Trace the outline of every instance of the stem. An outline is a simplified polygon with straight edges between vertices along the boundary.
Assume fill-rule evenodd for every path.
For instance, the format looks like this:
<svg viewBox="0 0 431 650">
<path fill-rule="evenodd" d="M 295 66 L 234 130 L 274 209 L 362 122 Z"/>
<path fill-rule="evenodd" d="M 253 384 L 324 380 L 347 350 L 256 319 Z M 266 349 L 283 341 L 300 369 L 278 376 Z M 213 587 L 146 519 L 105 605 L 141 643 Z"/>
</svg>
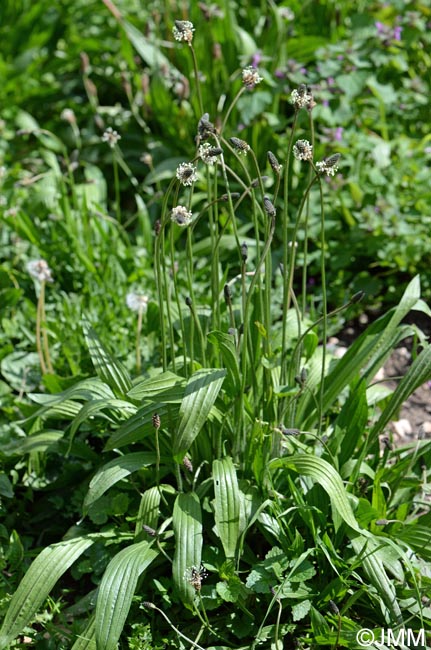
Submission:
<svg viewBox="0 0 431 650">
<path fill-rule="evenodd" d="M 295 131 L 298 114 L 296 110 L 295 113 L 290 135 L 284 167 L 284 205 L 282 217 L 283 256 L 283 302 L 282 325 L 282 352 L 286 349 L 287 333 L 287 314 L 289 306 L 290 284 L 287 272 L 288 260 L 288 227 L 289 217 L 288 212 L 289 190 L 289 175 L 290 161 L 293 144 L 294 133 Z M 280 379 L 282 384 L 285 383 L 286 375 L 285 370 L 282 365 Z"/>
<path fill-rule="evenodd" d="M 42 307 L 44 299 L 44 288 L 45 284 L 42 280 L 37 306 L 36 325 L 36 343 L 37 351 L 41 368 L 42 375 L 46 374 L 47 370 L 43 353 L 41 343 L 41 327 L 42 315 L 43 311 Z"/>
<path fill-rule="evenodd" d="M 140 306 L 138 312 L 136 339 L 135 349 L 136 351 L 136 366 L 137 374 L 139 374 L 141 370 L 141 362 L 140 343 L 140 339 L 142 327 L 143 311 L 143 306 Z"/>
<path fill-rule="evenodd" d="M 322 426 L 324 385 L 326 358 L 327 334 L 327 320 L 328 322 L 327 307 L 326 274 L 325 267 L 325 248 L 326 244 L 325 239 L 325 222 L 323 196 L 322 184 L 320 176 L 318 174 L 321 210 L 321 274 L 322 296 L 323 325 L 322 330 L 322 363 L 321 378 L 319 396 L 319 410 L 318 415 L 319 419 L 318 426 L 318 435 L 320 435 Z"/>
<path fill-rule="evenodd" d="M 201 117 L 204 113 L 203 105 L 200 86 L 198 69 L 196 55 L 193 47 L 191 43 L 189 43 L 190 48 L 192 55 L 196 88 L 200 113 L 199 117 Z"/>
<path fill-rule="evenodd" d="M 115 209 L 117 221 L 121 223 L 120 195 L 119 181 L 118 164 L 117 158 L 114 152 L 113 161 L 114 182 L 115 198 Z"/>
<path fill-rule="evenodd" d="M 45 356 L 47 368 L 48 372 L 52 374 L 54 373 L 53 367 L 51 362 L 47 332 L 46 327 L 45 299 L 45 282 L 42 282 L 41 286 L 41 290 L 40 297 L 41 305 L 40 309 L 42 322 L 42 330 L 43 348 Z"/>
<path fill-rule="evenodd" d="M 232 111 L 237 102 L 246 89 L 245 86 L 242 86 L 232 101 L 227 111 L 220 129 L 220 134 L 222 134 L 225 126 Z"/>
</svg>

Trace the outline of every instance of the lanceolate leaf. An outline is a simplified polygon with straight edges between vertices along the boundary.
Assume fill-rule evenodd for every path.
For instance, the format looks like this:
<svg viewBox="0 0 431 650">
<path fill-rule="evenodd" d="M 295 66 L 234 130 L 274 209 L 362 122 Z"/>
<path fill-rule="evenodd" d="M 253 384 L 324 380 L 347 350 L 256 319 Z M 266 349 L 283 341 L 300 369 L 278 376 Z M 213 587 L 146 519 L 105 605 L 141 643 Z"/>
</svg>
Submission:
<svg viewBox="0 0 431 650">
<path fill-rule="evenodd" d="M 288 467 L 300 473 L 311 477 L 322 486 L 329 496 L 332 504 L 343 520 L 353 529 L 358 532 L 363 533 L 358 525 L 351 508 L 345 489 L 343 482 L 338 472 L 326 461 L 319 457 L 306 454 L 297 454 L 289 457 L 284 457 L 273 461 L 269 464 L 271 470 Z"/>
<path fill-rule="evenodd" d="M 95 625 L 95 616 L 91 616 L 85 629 L 79 636 L 70 650 L 97 650 L 96 646 Z"/>
<path fill-rule="evenodd" d="M 85 338 L 93 364 L 98 375 L 104 382 L 110 386 L 117 395 L 126 395 L 132 387 L 132 383 L 127 371 L 108 351 L 102 343 L 94 330 L 86 319 L 83 319 L 83 329 Z"/>
<path fill-rule="evenodd" d="M 406 400 L 417 388 L 431 378 L 431 344 L 416 357 L 416 358 L 406 374 L 400 382 L 379 419 L 371 431 L 369 438 L 369 446 L 373 443 L 376 438 Z"/>
<path fill-rule="evenodd" d="M 213 345 L 219 349 L 223 360 L 223 362 L 226 367 L 228 374 L 226 381 L 229 381 L 229 391 L 232 396 L 236 395 L 239 391 L 241 387 L 240 373 L 238 359 L 233 339 L 233 337 L 221 331 L 213 331 L 208 334 L 208 339 Z"/>
<path fill-rule="evenodd" d="M 215 519 L 218 533 L 222 542 L 223 548 L 227 559 L 234 559 L 240 534 L 240 516 L 241 498 L 235 469 L 232 458 L 228 457 L 223 459 L 213 461 L 213 470 L 215 501 L 214 503 L 215 511 Z"/>
<path fill-rule="evenodd" d="M 93 544 L 94 538 L 85 536 L 65 541 L 46 547 L 36 558 L 32 563 L 11 600 L 0 634 L 0 650 L 6 650 L 13 639 L 20 634 L 44 602 L 57 581 L 84 551 Z"/>
<path fill-rule="evenodd" d="M 201 564 L 202 542 L 202 521 L 200 501 L 196 493 L 180 493 L 175 502 L 173 512 L 173 525 L 175 537 L 175 551 L 173 563 L 173 580 L 182 601 L 185 605 L 191 608 L 196 592 L 189 579 L 193 577 L 192 570 L 199 571 Z"/>
<path fill-rule="evenodd" d="M 204 369 L 193 374 L 188 381 L 185 392 L 184 398 L 181 404 L 179 415 L 180 421 L 173 440 L 173 454 L 176 460 L 180 462 L 188 450 L 204 424 L 221 388 L 224 378 L 226 375 L 226 370 L 214 369 Z"/>
<path fill-rule="evenodd" d="M 97 650 L 116 650 L 118 640 L 122 632 L 136 588 L 138 578 L 154 559 L 159 552 L 151 548 L 151 544 L 145 541 L 128 547 L 119 552 L 110 562 L 103 576 L 99 589 L 96 605 L 95 629 L 97 645 Z"/>
<path fill-rule="evenodd" d="M 156 455 L 152 452 L 136 452 L 115 458 L 99 469 L 91 481 L 89 487 L 84 503 L 84 510 L 101 496 L 113 485 L 122 479 L 145 466 L 155 464 L 156 460 Z"/>
</svg>

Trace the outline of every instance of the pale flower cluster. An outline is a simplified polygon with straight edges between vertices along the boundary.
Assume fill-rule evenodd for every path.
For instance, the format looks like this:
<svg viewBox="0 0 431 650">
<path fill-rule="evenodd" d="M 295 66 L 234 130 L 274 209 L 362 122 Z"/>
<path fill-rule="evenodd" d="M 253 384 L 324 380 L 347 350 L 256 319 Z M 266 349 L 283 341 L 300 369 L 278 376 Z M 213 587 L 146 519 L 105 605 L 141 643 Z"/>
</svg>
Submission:
<svg viewBox="0 0 431 650">
<path fill-rule="evenodd" d="M 111 148 L 114 148 L 115 146 L 121 138 L 117 131 L 113 130 L 112 127 L 108 127 L 105 131 L 102 136 L 102 141 L 107 143 Z"/>
<path fill-rule="evenodd" d="M 206 142 L 199 146 L 198 151 L 199 156 L 204 163 L 208 165 L 213 165 L 217 163 L 218 157 L 223 151 L 219 148 L 213 147 L 210 143 Z"/>
<path fill-rule="evenodd" d="M 325 174 L 329 176 L 334 176 L 338 170 L 339 166 L 338 164 L 341 156 L 340 154 L 335 154 L 322 161 L 316 163 L 316 167 L 317 171 L 321 174 Z"/>
<path fill-rule="evenodd" d="M 171 220 L 179 226 L 182 227 L 187 227 L 192 221 L 192 213 L 183 206 L 177 206 L 172 209 L 171 214 Z"/>
<path fill-rule="evenodd" d="M 297 160 L 306 161 L 311 161 L 313 158 L 313 147 L 308 140 L 298 140 L 293 147 L 293 152 L 294 156 Z"/>
<path fill-rule="evenodd" d="M 28 262 L 26 266 L 27 271 L 31 277 L 41 282 L 53 282 L 52 272 L 47 262 L 43 258 L 38 260 L 33 260 Z"/>
<path fill-rule="evenodd" d="M 192 22 L 188 21 L 182 21 L 176 20 L 173 29 L 173 35 L 175 39 L 180 42 L 186 42 L 190 45 L 192 41 L 193 37 L 193 33 L 195 29 Z"/>
<path fill-rule="evenodd" d="M 126 303 L 129 309 L 133 311 L 140 312 L 145 312 L 147 309 L 149 298 L 147 295 L 134 292 L 129 292 L 126 296 Z"/>
<path fill-rule="evenodd" d="M 186 186 L 190 186 L 198 179 L 196 168 L 192 163 L 183 162 L 177 167 L 176 174 L 176 178 L 180 181 L 182 185 Z"/>
<path fill-rule="evenodd" d="M 293 90 L 291 93 L 291 100 L 296 110 L 303 108 L 310 108 L 314 105 L 314 101 L 313 96 L 311 92 L 305 84 L 301 84 L 298 88 Z"/>
<path fill-rule="evenodd" d="M 242 81 L 246 88 L 250 90 L 252 89 L 264 79 L 260 76 L 256 68 L 252 66 L 248 66 L 242 70 Z"/>
</svg>

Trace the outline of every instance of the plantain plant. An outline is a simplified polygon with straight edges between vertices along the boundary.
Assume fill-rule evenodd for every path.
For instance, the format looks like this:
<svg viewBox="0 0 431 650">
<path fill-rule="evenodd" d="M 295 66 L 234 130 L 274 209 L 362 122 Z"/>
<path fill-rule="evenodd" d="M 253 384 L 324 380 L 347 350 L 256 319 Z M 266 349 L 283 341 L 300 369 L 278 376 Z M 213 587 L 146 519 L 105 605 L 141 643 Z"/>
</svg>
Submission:
<svg viewBox="0 0 431 650">
<path fill-rule="evenodd" d="M 179 164 L 160 200 L 153 239 L 155 313 L 158 329 L 152 360 L 141 362 L 142 310 L 135 344 L 137 376 L 133 377 L 97 332 L 97 324 L 83 316 L 82 329 L 95 374 L 76 381 L 60 393 L 31 395 L 36 406 L 28 415 L 25 434 L 6 451 L 11 456 L 43 454 L 90 460 L 95 470 L 83 477 L 85 488 L 82 515 L 62 540 L 46 546 L 31 564 L 10 601 L 0 633 L 0 649 L 12 647 L 15 639 L 32 631 L 32 623 L 51 592 L 61 585 L 69 568 L 75 578 L 94 571 L 91 552 L 103 547 L 103 569 L 95 575 L 79 608 L 75 603 L 64 610 L 73 622 L 61 643 L 75 650 L 113 650 L 118 647 L 233 648 L 282 648 L 295 641 L 301 646 L 357 647 L 356 635 L 362 627 L 430 629 L 429 575 L 431 555 L 430 516 L 426 504 L 431 442 L 420 438 L 394 450 L 380 439 L 408 395 L 431 378 L 431 347 L 417 327 L 402 322 L 413 309 L 431 314 L 420 296 L 420 278 L 411 279 L 398 305 L 371 324 L 339 359 L 327 344 L 333 318 L 364 298 L 358 294 L 331 311 L 326 296 L 325 194 L 331 191 L 327 181 L 341 165 L 339 154 L 315 161 L 313 110 L 317 99 L 305 84 L 291 92 L 291 121 L 281 148 L 261 161 L 251 145 L 228 128 L 238 102 L 247 100 L 266 75 L 247 65 L 223 115 L 211 115 L 203 102 L 192 22 L 176 19 L 172 35 L 190 54 L 195 96 L 196 138 L 188 159 Z M 409 335 L 418 340 L 414 362 L 391 394 L 374 379 L 395 347 Z M 311 314 L 307 290 L 309 246 L 313 245 L 320 258 L 320 303 L 318 313 Z M 320 225 L 318 241 L 309 240 L 309 218 L 317 213 Z M 146 39 L 123 22 L 127 38 L 144 48 Z"/>
</svg>

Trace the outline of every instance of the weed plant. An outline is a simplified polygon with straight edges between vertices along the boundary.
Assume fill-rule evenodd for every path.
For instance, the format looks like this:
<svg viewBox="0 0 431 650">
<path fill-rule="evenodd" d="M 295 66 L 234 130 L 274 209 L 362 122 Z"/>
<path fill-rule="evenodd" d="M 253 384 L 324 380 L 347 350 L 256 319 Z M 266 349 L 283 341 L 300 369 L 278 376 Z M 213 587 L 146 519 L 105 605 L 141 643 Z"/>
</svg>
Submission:
<svg viewBox="0 0 431 650">
<path fill-rule="evenodd" d="M 176 19 L 172 33 L 183 55 L 190 58 L 195 130 L 188 142 L 189 155 L 170 168 L 170 183 L 155 179 L 153 234 L 148 229 L 148 213 L 140 214 L 141 239 L 152 244 L 152 272 L 135 273 L 136 286 L 127 294 L 127 306 L 136 313 L 135 329 L 115 350 L 105 332 L 120 326 L 120 314 L 104 287 L 124 284 L 124 268 L 136 267 L 121 209 L 119 170 L 139 193 L 115 129 L 104 131 L 113 166 L 114 217 L 96 211 L 107 184 L 90 164 L 81 183 L 75 181 L 71 156 L 54 135 L 36 126 L 28 130 L 52 149 L 48 184 L 62 213 L 48 225 L 50 242 L 30 267 L 38 293 L 35 327 L 35 348 L 45 391 L 29 393 L 29 378 L 14 406 L 21 416 L 3 454 L 11 479 L 2 474 L 2 496 L 16 503 L 25 491 L 49 488 L 46 499 L 63 523 L 76 519 L 60 540 L 39 538 L 36 546 L 42 549 L 28 568 L 25 560 L 34 555 L 29 528 L 17 533 L 11 507 L 6 521 L 11 532 L 2 560 L 7 579 L 24 574 L 13 595 L 5 589 L 0 648 L 20 647 L 28 637 L 42 647 L 105 650 L 132 648 L 280 649 L 295 643 L 300 647 L 358 647 L 356 636 L 361 628 L 430 631 L 430 542 L 429 485 L 431 442 L 418 434 L 416 441 L 395 449 L 383 435 L 405 399 L 431 376 L 431 346 L 418 328 L 401 323 L 411 309 L 431 313 L 421 298 L 419 276 L 409 282 L 398 305 L 371 324 L 340 359 L 327 343 L 332 321 L 364 298 L 360 292 L 333 309 L 328 307 L 326 276 L 328 253 L 325 210 L 331 203 L 329 182 L 343 162 L 338 153 L 316 161 L 314 112 L 320 101 L 304 83 L 290 93 L 292 118 L 281 146 L 261 158 L 254 145 L 230 129 L 230 117 L 265 84 L 266 73 L 248 65 L 236 74 L 230 101 L 219 114 L 202 89 L 193 23 Z M 82 317 L 82 334 L 74 330 L 84 300 L 66 292 L 52 306 L 62 302 L 62 322 L 56 322 L 46 307 L 46 282 L 51 294 L 56 291 L 55 246 L 68 233 L 72 268 L 63 268 L 62 286 L 77 289 L 91 273 L 106 315 L 103 341 L 91 306 Z M 392 393 L 374 378 L 396 345 L 407 336 L 415 337 L 414 362 Z M 312 245 L 318 253 L 319 300 L 311 313 L 308 257 Z M 14 226 L 35 244 L 40 240 L 36 224 L 19 212 Z M 78 341 L 82 335 L 94 369 L 91 373 Z M 59 328 L 70 328 L 70 340 L 60 344 Z M 310 234 L 309 223 L 318 220 L 319 230 Z M 136 40 L 136 33 L 125 24 L 126 34 Z M 66 172 L 58 166 L 57 155 L 63 157 Z M 67 381 L 53 370 L 71 373 Z"/>
</svg>

